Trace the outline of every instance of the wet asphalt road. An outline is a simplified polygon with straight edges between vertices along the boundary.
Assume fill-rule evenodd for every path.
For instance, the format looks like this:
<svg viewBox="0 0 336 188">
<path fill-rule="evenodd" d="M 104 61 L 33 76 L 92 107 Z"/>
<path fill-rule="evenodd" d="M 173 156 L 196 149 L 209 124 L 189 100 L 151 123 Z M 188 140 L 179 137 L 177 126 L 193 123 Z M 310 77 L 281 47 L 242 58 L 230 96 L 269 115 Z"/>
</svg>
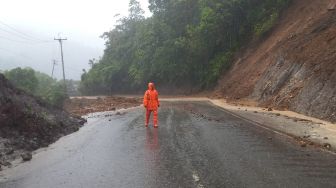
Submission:
<svg viewBox="0 0 336 188">
<path fill-rule="evenodd" d="M 76 133 L 63 138 L 55 144 L 37 153 L 31 162 L 25 163 L 0 173 L 0 188 L 56 188 L 73 187 L 77 188 L 145 187 L 152 188 L 170 187 L 174 188 L 181 187 L 260 187 L 336 187 L 336 156 L 310 147 L 302 148 L 290 139 L 275 134 L 232 116 L 218 108 L 203 102 L 186 103 L 176 102 L 165 102 L 159 112 L 159 129 L 144 128 L 144 112 L 142 108 L 135 108 L 122 115 L 109 116 L 108 113 L 97 115 L 89 119 L 89 124 Z"/>
</svg>

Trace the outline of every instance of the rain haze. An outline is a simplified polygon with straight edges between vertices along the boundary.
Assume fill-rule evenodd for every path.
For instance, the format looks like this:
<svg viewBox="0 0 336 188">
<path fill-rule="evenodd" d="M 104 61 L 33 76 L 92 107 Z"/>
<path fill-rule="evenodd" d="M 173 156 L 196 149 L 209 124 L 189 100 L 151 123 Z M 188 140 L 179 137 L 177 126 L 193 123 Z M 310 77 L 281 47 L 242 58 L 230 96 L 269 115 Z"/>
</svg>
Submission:
<svg viewBox="0 0 336 188">
<path fill-rule="evenodd" d="M 178 188 L 248 187 L 253 188 L 336 188 L 336 0 L 56 0 L 0 0 L 0 188 Z M 65 63 L 65 79 L 63 73 L 63 50 Z M 53 73 L 54 58 L 58 63 Z"/>
<path fill-rule="evenodd" d="M 59 44 L 54 38 L 62 37 L 68 39 L 64 44 L 64 54 L 66 78 L 79 80 L 83 69 L 89 69 L 88 61 L 94 58 L 98 59 L 103 54 L 104 46 L 104 40 L 100 38 L 103 33 L 112 29 L 120 16 L 126 16 L 128 13 L 128 7 L 129 1 L 109 0 L 97 0 L 93 1 L 73 0 L 33 0 L 29 1 L 19 0 L 12 0 L 10 1 L 3 1 L 0 10 L 0 70 L 6 70 L 18 67 L 31 67 L 36 70 L 49 74 L 51 74 L 53 61 L 55 59 L 58 63 L 55 67 L 55 72 L 54 76 L 59 79 L 62 77 L 62 71 Z M 147 16 L 149 15 L 147 0 L 140 0 L 142 7 L 145 11 Z"/>
</svg>

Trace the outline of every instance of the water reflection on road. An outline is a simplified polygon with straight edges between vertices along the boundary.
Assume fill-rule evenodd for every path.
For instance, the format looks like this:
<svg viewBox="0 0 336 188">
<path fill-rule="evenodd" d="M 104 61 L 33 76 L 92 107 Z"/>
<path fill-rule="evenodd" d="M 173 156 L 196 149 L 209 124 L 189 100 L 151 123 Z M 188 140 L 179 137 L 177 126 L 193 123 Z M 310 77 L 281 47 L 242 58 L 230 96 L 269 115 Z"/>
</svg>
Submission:
<svg viewBox="0 0 336 188">
<path fill-rule="evenodd" d="M 62 139 L 47 150 L 34 156 L 32 161 L 2 172 L 0 183 L 0 188 L 62 188 L 73 187 L 90 188 L 94 187 L 105 188 L 116 187 L 120 188 L 137 187 L 151 188 L 164 187 L 181 187 L 185 188 L 206 187 L 336 187 L 336 157 L 310 147 L 302 148 L 281 137 L 230 115 L 204 102 L 165 102 L 159 112 L 159 129 L 145 128 L 143 110 L 142 108 L 136 108 L 119 115 L 110 116 L 105 114 L 96 116 L 83 128 L 78 132 Z M 185 108 L 195 111 L 204 116 L 196 117 Z M 214 121 L 210 119 L 217 119 L 220 121 Z"/>
</svg>

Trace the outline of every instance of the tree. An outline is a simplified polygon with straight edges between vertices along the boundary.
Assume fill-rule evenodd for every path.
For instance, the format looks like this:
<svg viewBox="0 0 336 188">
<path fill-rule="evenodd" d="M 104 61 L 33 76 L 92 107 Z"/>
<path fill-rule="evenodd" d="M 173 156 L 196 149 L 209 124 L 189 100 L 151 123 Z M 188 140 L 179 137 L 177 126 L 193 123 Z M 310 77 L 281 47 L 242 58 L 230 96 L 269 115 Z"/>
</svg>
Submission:
<svg viewBox="0 0 336 188">
<path fill-rule="evenodd" d="M 35 71 L 33 69 L 29 68 L 25 68 L 23 69 L 19 67 L 20 68 L 16 68 L 9 71 L 5 71 L 4 75 L 13 85 L 30 93 L 33 94 L 35 93 L 39 83 L 38 84 L 38 80 L 35 75 Z"/>
<path fill-rule="evenodd" d="M 144 19 L 145 17 L 143 16 L 145 12 L 144 11 L 141 7 L 141 3 L 140 5 L 139 1 L 135 0 L 130 0 L 129 5 L 129 19 L 131 20 L 135 20 L 135 21 Z"/>
</svg>

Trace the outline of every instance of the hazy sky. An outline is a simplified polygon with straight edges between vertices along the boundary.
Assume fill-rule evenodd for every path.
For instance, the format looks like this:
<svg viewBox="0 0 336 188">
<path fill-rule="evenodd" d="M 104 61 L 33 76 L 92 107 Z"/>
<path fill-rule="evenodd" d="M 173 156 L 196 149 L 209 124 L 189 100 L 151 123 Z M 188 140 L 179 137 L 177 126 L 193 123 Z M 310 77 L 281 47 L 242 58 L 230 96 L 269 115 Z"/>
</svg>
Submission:
<svg viewBox="0 0 336 188">
<path fill-rule="evenodd" d="M 67 77 L 73 79 L 79 79 L 83 68 L 88 68 L 88 59 L 97 58 L 102 55 L 104 48 L 104 41 L 98 37 L 104 32 L 110 30 L 114 27 L 116 19 L 115 15 L 119 14 L 126 16 L 128 12 L 128 0 L 2 0 L 0 8 L 0 70 L 10 69 L 19 66 L 23 67 L 28 66 L 51 75 L 52 65 L 52 59 L 60 60 L 59 49 L 58 43 L 52 39 L 59 36 L 69 38 L 64 44 L 65 63 Z M 142 7 L 146 12 L 146 16 L 150 15 L 148 8 L 148 0 L 140 0 Z M 57 78 L 61 78 L 61 63 L 55 69 L 55 74 Z"/>
</svg>

